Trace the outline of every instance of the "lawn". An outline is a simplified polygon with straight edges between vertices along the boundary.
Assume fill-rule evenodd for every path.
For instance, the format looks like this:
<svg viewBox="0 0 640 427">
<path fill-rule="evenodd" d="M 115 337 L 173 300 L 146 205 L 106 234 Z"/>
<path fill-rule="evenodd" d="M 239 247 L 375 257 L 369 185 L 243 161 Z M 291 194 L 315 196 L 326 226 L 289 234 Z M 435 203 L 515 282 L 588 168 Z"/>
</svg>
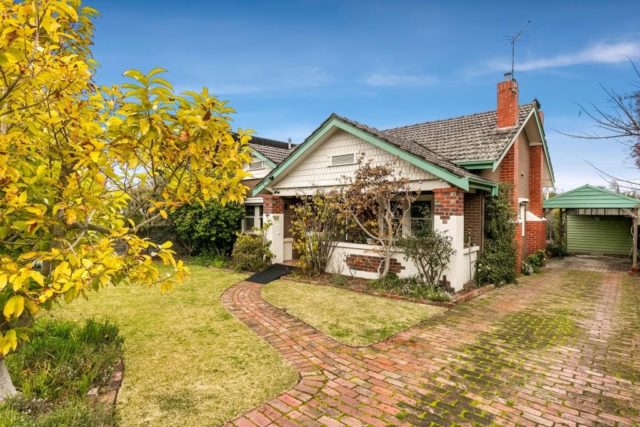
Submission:
<svg viewBox="0 0 640 427">
<path fill-rule="evenodd" d="M 349 345 L 360 346 L 368 345 L 383 340 L 428 318 L 443 312 L 444 308 L 367 295 L 333 287 L 299 283 L 288 280 L 281 280 L 270 283 L 263 288 L 262 295 L 268 302 L 284 310 L 338 341 Z"/>
<path fill-rule="evenodd" d="M 124 338 L 125 372 L 123 385 L 118 402 L 118 411 L 124 425 L 218 425 L 273 397 L 294 385 L 298 376 L 271 347 L 225 310 L 219 299 L 223 291 L 246 276 L 194 266 L 189 281 L 163 297 L 158 290 L 137 286 L 125 286 L 107 289 L 91 295 L 89 301 L 79 301 L 51 313 L 54 317 L 71 319 L 108 318 L 118 325 Z"/>
</svg>

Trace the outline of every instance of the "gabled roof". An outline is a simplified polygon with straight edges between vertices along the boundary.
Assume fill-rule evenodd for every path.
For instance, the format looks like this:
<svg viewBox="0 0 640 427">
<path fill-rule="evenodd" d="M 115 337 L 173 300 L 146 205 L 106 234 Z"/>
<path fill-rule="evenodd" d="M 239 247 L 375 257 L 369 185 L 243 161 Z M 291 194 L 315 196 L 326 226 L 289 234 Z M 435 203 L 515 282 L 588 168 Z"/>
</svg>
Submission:
<svg viewBox="0 0 640 427">
<path fill-rule="evenodd" d="M 492 161 L 498 160 L 504 151 L 518 133 L 532 109 L 537 108 L 539 103 L 535 100 L 530 103 L 519 106 L 519 118 L 516 126 L 502 130 L 496 127 L 497 120 L 496 111 L 491 111 L 435 121 L 427 122 L 384 130 L 384 133 L 410 140 L 441 155 L 454 163 L 485 160 Z"/>
<path fill-rule="evenodd" d="M 255 136 L 252 136 L 251 140 L 248 145 L 254 150 L 275 164 L 279 164 L 295 149 L 295 145 L 290 145 L 289 143 Z"/>
<path fill-rule="evenodd" d="M 592 186 L 587 184 L 544 201 L 543 208 L 562 208 L 566 209 L 591 208 L 635 208 L 640 207 L 640 200 L 604 189 Z"/>
<path fill-rule="evenodd" d="M 316 143 L 321 140 L 329 131 L 335 128 L 341 129 L 354 135 L 396 156 L 457 187 L 467 190 L 473 187 L 495 192 L 496 184 L 491 181 L 485 180 L 469 171 L 456 165 L 438 154 L 412 141 L 386 133 L 338 115 L 334 113 L 329 116 L 302 144 L 298 145 L 293 152 L 254 188 L 253 194 L 257 195 L 279 176 Z"/>
</svg>

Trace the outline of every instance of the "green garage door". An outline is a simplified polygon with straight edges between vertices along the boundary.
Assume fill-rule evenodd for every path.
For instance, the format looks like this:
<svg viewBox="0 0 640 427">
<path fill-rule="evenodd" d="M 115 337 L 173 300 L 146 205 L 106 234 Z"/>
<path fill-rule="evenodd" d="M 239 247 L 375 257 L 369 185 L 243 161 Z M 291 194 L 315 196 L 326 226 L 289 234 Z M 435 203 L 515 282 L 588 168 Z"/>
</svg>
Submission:
<svg viewBox="0 0 640 427">
<path fill-rule="evenodd" d="M 631 232 L 632 222 L 631 218 L 619 216 L 600 216 L 578 215 L 567 215 L 567 248 L 569 253 L 586 253 L 616 255 L 629 255 L 632 247 L 632 237 Z"/>
</svg>

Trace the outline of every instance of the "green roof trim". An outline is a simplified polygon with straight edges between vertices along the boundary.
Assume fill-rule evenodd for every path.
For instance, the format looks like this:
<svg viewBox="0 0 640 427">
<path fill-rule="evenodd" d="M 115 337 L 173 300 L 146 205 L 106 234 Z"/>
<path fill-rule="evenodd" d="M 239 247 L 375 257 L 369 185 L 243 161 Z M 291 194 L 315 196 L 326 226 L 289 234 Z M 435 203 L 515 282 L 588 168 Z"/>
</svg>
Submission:
<svg viewBox="0 0 640 427">
<path fill-rule="evenodd" d="M 469 180 L 469 185 L 470 189 L 477 189 L 486 191 L 491 193 L 492 196 L 497 196 L 498 192 L 499 184 L 489 181 L 481 179 L 471 178 Z"/>
<path fill-rule="evenodd" d="M 488 169 L 494 169 L 494 160 L 462 160 L 464 161 L 459 161 L 453 162 L 457 165 L 471 170 Z"/>
<path fill-rule="evenodd" d="M 592 186 L 587 184 L 544 201 L 543 207 L 551 209 L 558 208 L 568 209 L 591 208 L 636 208 L 640 207 L 640 200 L 604 189 Z"/>
<path fill-rule="evenodd" d="M 341 120 L 337 117 L 331 116 L 290 155 L 285 161 L 280 164 L 254 188 L 252 193 L 255 197 L 266 188 L 272 182 L 292 165 L 306 152 L 308 151 L 330 131 L 335 128 L 341 129 L 371 144 L 388 152 L 433 175 L 453 185 L 466 191 L 470 190 L 470 180 L 487 186 L 491 185 L 489 181 L 459 176 L 445 169 L 428 162 L 412 154 L 363 130 Z"/>
<path fill-rule="evenodd" d="M 254 149 L 251 149 L 251 154 L 256 157 L 262 161 L 266 162 L 271 168 L 275 168 L 277 166 L 275 162 L 274 162 L 258 151 Z"/>
<path fill-rule="evenodd" d="M 543 146 L 543 150 L 545 155 L 545 159 L 549 169 L 552 184 L 555 184 L 555 176 L 552 163 L 551 162 L 548 146 L 546 139 L 546 137 L 542 123 L 540 120 L 539 108 L 536 106 L 533 110 L 535 111 L 534 118 L 535 116 L 536 123 L 540 132 L 541 137 Z M 535 104 L 539 106 L 539 103 Z"/>
</svg>

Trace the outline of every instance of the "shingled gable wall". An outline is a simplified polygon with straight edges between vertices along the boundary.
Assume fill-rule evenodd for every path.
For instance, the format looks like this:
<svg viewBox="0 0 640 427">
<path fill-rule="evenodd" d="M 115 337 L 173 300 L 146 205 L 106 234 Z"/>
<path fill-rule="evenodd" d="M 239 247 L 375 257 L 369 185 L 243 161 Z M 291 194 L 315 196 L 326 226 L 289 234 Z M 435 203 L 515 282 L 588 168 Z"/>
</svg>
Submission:
<svg viewBox="0 0 640 427">
<path fill-rule="evenodd" d="M 511 185 L 511 203 L 516 219 L 519 213 L 520 175 L 519 165 L 522 164 L 520 156 L 529 156 L 528 187 L 528 211 L 541 219 L 539 220 L 525 222 L 525 235 L 523 240 L 521 222 L 517 223 L 514 239 L 517 246 L 516 269 L 519 274 L 523 257 L 545 247 L 545 236 L 546 224 L 542 209 L 543 198 L 542 179 L 542 170 L 544 163 L 543 146 L 525 144 L 526 152 L 522 147 L 516 140 L 504 157 L 499 167 L 499 179 L 501 183 L 507 183 Z M 518 111 L 518 88 L 516 80 L 506 80 L 498 84 L 497 127 L 507 127 L 517 125 Z"/>
</svg>

